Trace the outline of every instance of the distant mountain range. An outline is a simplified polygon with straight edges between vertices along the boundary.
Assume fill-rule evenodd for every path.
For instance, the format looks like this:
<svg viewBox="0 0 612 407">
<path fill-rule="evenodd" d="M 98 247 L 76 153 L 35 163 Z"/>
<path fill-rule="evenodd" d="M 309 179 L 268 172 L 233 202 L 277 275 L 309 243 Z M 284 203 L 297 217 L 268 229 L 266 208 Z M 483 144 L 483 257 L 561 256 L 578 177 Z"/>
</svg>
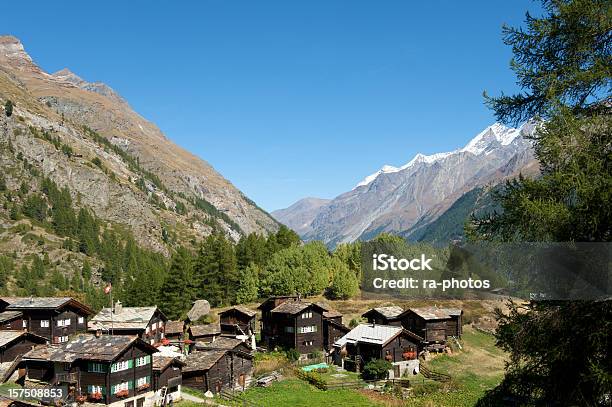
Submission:
<svg viewBox="0 0 612 407">
<path fill-rule="evenodd" d="M 340 243 L 372 238 L 383 232 L 399 234 L 413 240 L 442 239 L 452 239 L 453 233 L 440 229 L 440 224 L 456 231 L 458 223 L 462 225 L 471 209 L 477 206 L 483 193 L 482 187 L 498 183 L 502 180 L 522 173 L 528 176 L 537 174 L 540 168 L 534 157 L 531 142 L 524 137 L 533 134 L 535 126 L 531 121 L 518 128 L 510 128 L 496 123 L 483 130 L 462 148 L 449 152 L 428 155 L 418 154 L 406 164 L 400 167 L 385 165 L 378 171 L 366 177 L 351 190 L 342 194 L 331 200 L 308 198 L 299 201 L 289 207 L 272 213 L 276 219 L 294 229 L 305 240 L 323 240 L 330 248 Z M 452 206 L 468 193 L 461 202 L 460 209 Z M 454 212 L 442 216 L 452 208 Z M 444 222 L 434 223 L 441 218 Z"/>
</svg>

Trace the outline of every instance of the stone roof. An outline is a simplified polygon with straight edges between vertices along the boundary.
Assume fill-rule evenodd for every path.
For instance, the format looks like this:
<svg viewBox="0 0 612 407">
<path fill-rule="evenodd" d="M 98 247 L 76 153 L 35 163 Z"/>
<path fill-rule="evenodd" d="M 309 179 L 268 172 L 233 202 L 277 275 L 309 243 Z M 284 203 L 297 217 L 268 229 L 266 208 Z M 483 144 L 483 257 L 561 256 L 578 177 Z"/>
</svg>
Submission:
<svg viewBox="0 0 612 407">
<path fill-rule="evenodd" d="M 402 327 L 386 325 L 368 324 L 360 324 L 334 343 L 334 346 L 338 346 L 341 347 L 348 343 L 355 343 L 359 342 L 380 345 L 384 345 L 403 331 Z"/>
<path fill-rule="evenodd" d="M 250 318 L 254 317 L 257 313 L 245 307 L 241 306 L 235 306 L 230 308 L 229 309 L 219 313 L 220 316 L 230 312 L 232 311 L 236 311 L 245 315 L 249 317 Z"/>
<path fill-rule="evenodd" d="M 184 372 L 200 371 L 204 370 L 208 370 L 220 359 L 226 354 L 227 350 L 212 350 L 208 351 L 196 351 L 192 352 L 186 357 L 185 361 L 185 365 L 182 370 Z"/>
<path fill-rule="evenodd" d="M 377 307 L 370 310 L 363 314 L 364 316 L 369 313 L 372 312 L 376 312 L 388 319 L 391 319 L 396 318 L 404 312 L 404 311 L 401 307 L 397 306 L 387 306 L 385 307 Z"/>
<path fill-rule="evenodd" d="M 451 308 L 425 307 L 420 308 L 411 308 L 405 312 L 413 311 L 413 312 L 422 318 L 426 320 L 447 319 L 451 318 L 451 316 L 456 316 L 461 315 L 462 311 L 463 310 Z"/>
<path fill-rule="evenodd" d="M 112 312 L 110 308 L 104 308 L 95 316 L 89 321 L 88 328 L 90 330 L 97 330 L 99 329 L 105 331 L 113 329 L 114 330 L 128 330 L 139 329 L 144 330 L 157 310 L 157 307 L 122 307 L 120 313 Z"/>
<path fill-rule="evenodd" d="M 98 337 L 88 334 L 82 334 L 77 336 L 72 340 L 66 343 L 59 345 L 43 345 L 35 348 L 24 355 L 22 359 L 29 359 L 46 360 L 56 362 L 66 362 L 71 363 L 78 359 L 89 360 L 112 361 L 134 342 L 138 341 L 142 342 L 142 345 L 151 349 L 152 353 L 157 351 L 153 346 L 146 343 L 134 336 L 117 336 L 105 335 Z"/>
<path fill-rule="evenodd" d="M 35 309 L 56 309 L 61 307 L 68 303 L 72 303 L 76 306 L 83 309 L 89 313 L 91 313 L 91 311 L 88 307 L 76 300 L 70 297 L 1 297 L 10 305 L 6 306 L 8 310 Z"/>
<path fill-rule="evenodd" d="M 153 370 L 162 370 L 172 363 L 177 363 L 184 367 L 185 363 L 176 357 L 166 356 L 154 354 L 152 358 L 152 364 Z"/>
<path fill-rule="evenodd" d="M 188 319 L 191 321 L 197 321 L 202 317 L 209 314 L 210 310 L 210 305 L 208 301 L 203 299 L 194 301 L 191 309 L 187 314 Z"/>
<path fill-rule="evenodd" d="M 323 312 L 323 317 L 326 318 L 335 318 L 342 317 L 342 314 L 337 311 L 333 310 L 331 310 Z"/>
<path fill-rule="evenodd" d="M 218 334 L 220 334 L 220 329 L 219 325 L 215 324 L 208 324 L 204 325 L 191 325 L 189 328 L 191 335 L 195 337 L 202 336 L 208 336 Z"/>
<path fill-rule="evenodd" d="M 291 315 L 299 313 L 312 306 L 318 307 L 323 313 L 326 309 L 317 304 L 308 302 L 300 301 L 286 301 L 275 308 L 270 312 L 274 313 L 291 314 Z"/>
<path fill-rule="evenodd" d="M 25 331 L 17 330 L 8 330 L 6 331 L 0 331 L 0 347 L 4 346 L 27 333 Z"/>
<path fill-rule="evenodd" d="M 196 347 L 199 349 L 232 350 L 245 342 L 243 340 L 232 337 L 220 336 L 213 341 L 209 343 L 199 342 L 196 343 Z"/>
<path fill-rule="evenodd" d="M 18 311 L 3 311 L 5 312 L 0 312 L 0 323 L 4 323 L 4 322 L 12 320 L 16 318 L 22 317 L 22 312 Z"/>
<path fill-rule="evenodd" d="M 165 325 L 165 334 L 180 334 L 184 332 L 184 322 L 182 321 L 167 321 Z"/>
</svg>

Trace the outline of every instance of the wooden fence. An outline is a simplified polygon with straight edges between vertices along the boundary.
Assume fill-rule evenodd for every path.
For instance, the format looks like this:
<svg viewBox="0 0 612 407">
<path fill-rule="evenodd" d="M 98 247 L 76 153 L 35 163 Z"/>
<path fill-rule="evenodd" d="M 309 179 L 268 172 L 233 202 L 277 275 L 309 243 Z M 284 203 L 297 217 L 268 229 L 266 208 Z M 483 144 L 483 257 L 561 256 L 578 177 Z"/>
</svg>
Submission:
<svg viewBox="0 0 612 407">
<path fill-rule="evenodd" d="M 448 382 L 452 379 L 450 375 L 438 372 L 431 370 L 428 368 L 422 363 L 420 363 L 419 371 L 424 377 L 440 382 Z"/>
</svg>

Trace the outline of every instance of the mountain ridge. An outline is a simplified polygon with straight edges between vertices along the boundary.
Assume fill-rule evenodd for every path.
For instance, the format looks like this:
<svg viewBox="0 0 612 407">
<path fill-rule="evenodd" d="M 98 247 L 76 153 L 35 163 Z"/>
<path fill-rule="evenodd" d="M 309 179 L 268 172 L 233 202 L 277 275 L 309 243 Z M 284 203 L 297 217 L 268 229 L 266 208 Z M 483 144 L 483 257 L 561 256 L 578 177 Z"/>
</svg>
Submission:
<svg viewBox="0 0 612 407">
<path fill-rule="evenodd" d="M 366 177 L 351 190 L 339 195 L 326 204 L 319 207 L 308 225 L 302 225 L 298 233 L 306 240 L 322 240 L 331 247 L 339 243 L 371 238 L 381 232 L 388 232 L 406 235 L 417 225 L 424 226 L 434 221 L 462 196 L 474 188 L 496 183 L 519 173 L 534 174 L 538 171 L 530 141 L 524 137 L 533 134 L 536 124 L 532 121 L 528 121 L 518 128 L 510 128 L 497 123 L 487 127 L 470 140 L 464 146 L 453 151 L 426 155 L 420 153 L 401 167 L 386 165 L 376 172 Z M 299 214 L 288 214 L 284 212 L 281 222 L 289 216 L 299 217 Z"/>
</svg>

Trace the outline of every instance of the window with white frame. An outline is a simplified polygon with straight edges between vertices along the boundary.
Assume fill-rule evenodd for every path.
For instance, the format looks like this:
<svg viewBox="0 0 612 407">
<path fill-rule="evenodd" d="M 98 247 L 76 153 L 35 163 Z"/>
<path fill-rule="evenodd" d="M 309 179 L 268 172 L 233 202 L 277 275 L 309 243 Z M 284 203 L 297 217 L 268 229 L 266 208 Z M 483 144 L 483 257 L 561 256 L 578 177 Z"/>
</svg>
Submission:
<svg viewBox="0 0 612 407">
<path fill-rule="evenodd" d="M 49 320 L 41 320 L 40 323 L 40 327 L 49 327 Z"/>
<path fill-rule="evenodd" d="M 103 390 L 103 386 L 92 385 L 88 385 L 87 387 L 88 389 L 88 393 L 90 394 L 94 394 L 98 393 L 100 394 L 104 393 Z"/>
<path fill-rule="evenodd" d="M 126 370 L 129 368 L 129 361 L 127 360 L 123 361 L 120 361 L 116 362 L 111 365 L 111 372 L 116 372 Z"/>
<path fill-rule="evenodd" d="M 27 320 L 23 320 L 22 322 L 22 326 L 23 328 L 27 328 Z"/>
<path fill-rule="evenodd" d="M 146 355 L 146 356 L 139 357 L 135 359 L 136 363 L 136 367 L 143 366 L 149 364 L 151 361 L 151 357 L 150 355 Z"/>
<path fill-rule="evenodd" d="M 307 326 L 299 327 L 299 333 L 310 333 L 317 332 L 317 326 L 315 325 L 310 325 L 312 326 Z"/>
<path fill-rule="evenodd" d="M 139 387 L 145 385 L 149 383 L 149 376 L 146 376 L 138 378 L 136 382 L 136 386 Z"/>
<path fill-rule="evenodd" d="M 307 346 L 311 346 L 313 345 L 313 341 L 304 341 L 304 345 Z"/>
<path fill-rule="evenodd" d="M 79 324 L 83 324 L 84 322 L 84 317 L 80 316 L 82 317 L 78 317 L 78 322 Z"/>
<path fill-rule="evenodd" d="M 61 319 L 56 321 L 58 322 L 56 323 L 58 327 L 60 327 L 64 326 L 64 321 L 65 320 Z"/>
<path fill-rule="evenodd" d="M 64 326 L 69 326 L 71 325 L 71 321 L 70 318 L 66 318 L 68 319 L 64 319 Z"/>
<path fill-rule="evenodd" d="M 104 364 L 100 363 L 89 363 L 88 366 L 88 371 L 90 372 L 101 373 L 105 373 L 106 371 L 106 367 Z"/>
<path fill-rule="evenodd" d="M 68 336 L 60 336 L 59 338 L 59 342 L 62 343 L 68 342 L 69 338 Z"/>
<path fill-rule="evenodd" d="M 121 391 L 128 391 L 129 389 L 129 384 L 128 382 L 124 382 L 119 384 L 114 385 L 113 393 L 118 393 Z"/>
<path fill-rule="evenodd" d="M 312 318 L 312 311 L 307 311 L 301 314 L 301 318 L 305 319 L 310 318 Z"/>
</svg>

